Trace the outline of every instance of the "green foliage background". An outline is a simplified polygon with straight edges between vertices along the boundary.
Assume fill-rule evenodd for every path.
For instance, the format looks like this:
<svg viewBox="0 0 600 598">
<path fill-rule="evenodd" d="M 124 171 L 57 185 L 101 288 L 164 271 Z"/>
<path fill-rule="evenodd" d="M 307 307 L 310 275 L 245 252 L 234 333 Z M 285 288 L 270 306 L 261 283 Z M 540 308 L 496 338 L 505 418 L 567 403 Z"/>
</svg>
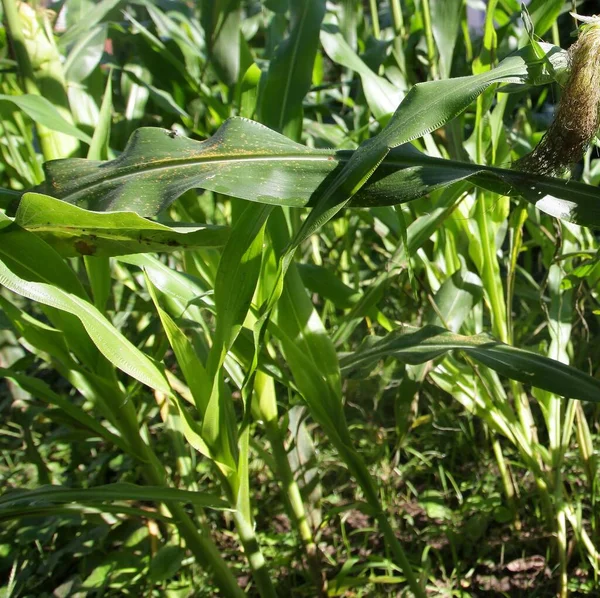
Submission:
<svg viewBox="0 0 600 598">
<path fill-rule="evenodd" d="M 0 371 L 1 451 L 0 570 L 2 596 L 426 596 L 597 594 L 599 567 L 597 428 L 600 385 L 598 366 L 600 167 L 595 142 L 567 180 L 511 170 L 511 165 L 540 142 L 569 73 L 568 49 L 576 25 L 568 10 L 591 16 L 590 3 L 532 0 L 525 11 L 515 0 L 387 0 L 262 0 L 161 1 L 71 0 L 50 5 L 3 0 L 2 75 L 0 82 Z M 484 21 L 479 30 L 470 26 L 477 13 Z"/>
</svg>

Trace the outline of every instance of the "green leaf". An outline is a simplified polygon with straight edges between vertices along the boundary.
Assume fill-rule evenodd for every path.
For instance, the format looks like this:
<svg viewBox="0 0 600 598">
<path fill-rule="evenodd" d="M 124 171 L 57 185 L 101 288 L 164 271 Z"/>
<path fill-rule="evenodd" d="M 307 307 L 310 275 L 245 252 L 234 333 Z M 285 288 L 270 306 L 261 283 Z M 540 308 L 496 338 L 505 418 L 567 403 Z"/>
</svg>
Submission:
<svg viewBox="0 0 600 598">
<path fill-rule="evenodd" d="M 150 279 L 146 277 L 147 285 L 168 339 L 177 359 L 178 364 L 195 401 L 198 412 L 203 418 L 208 404 L 211 381 L 191 342 L 166 311 L 160 307 L 156 291 Z"/>
<path fill-rule="evenodd" d="M 91 138 L 65 119 L 48 99 L 42 96 L 27 94 L 15 96 L 0 94 L 0 101 L 4 101 L 12 103 L 24 112 L 37 124 L 42 125 L 47 128 L 73 137 L 88 144 L 91 144 Z"/>
<path fill-rule="evenodd" d="M 335 433 L 345 442 L 349 443 L 349 436 L 343 410 L 339 364 L 335 349 L 309 297 L 294 263 L 289 268 L 277 307 L 277 311 L 272 323 L 273 333 L 281 342 L 285 355 L 297 385 L 315 417 L 324 428 L 329 436 Z M 276 210 L 269 224 L 269 232 L 276 251 L 281 253 L 289 239 L 286 222 L 281 210 Z"/>
<path fill-rule="evenodd" d="M 361 293 L 345 284 L 329 269 L 323 266 L 319 266 L 312 264 L 302 264 L 298 263 L 296 266 L 305 287 L 312 292 L 319 294 L 320 296 L 333 302 L 338 309 L 346 309 L 355 305 L 361 297 Z"/>
<path fill-rule="evenodd" d="M 340 30 L 335 25 L 327 24 L 322 29 L 320 38 L 323 48 L 331 60 L 355 72 L 360 76 L 364 93 L 370 110 L 377 119 L 381 119 L 393 113 L 404 96 L 404 91 L 397 88 L 386 79 L 373 72 L 353 50 L 344 38 Z"/>
<path fill-rule="evenodd" d="M 341 358 L 342 372 L 347 375 L 359 368 L 370 368 L 380 360 L 391 357 L 410 364 L 419 364 L 436 358 L 454 350 L 463 350 L 473 359 L 511 379 L 543 389 L 564 397 L 595 402 L 600 402 L 600 381 L 572 367 L 538 354 L 502 343 L 485 334 L 470 336 L 462 336 L 436 326 L 426 326 L 420 329 L 410 326 L 404 326 L 384 337 L 371 339 L 354 353 Z"/>
<path fill-rule="evenodd" d="M 542 37 L 552 26 L 565 7 L 565 0 L 532 0 L 527 7 L 530 16 L 535 28 L 535 35 Z M 524 30 L 519 40 L 520 44 L 525 43 L 528 39 L 527 32 Z"/>
<path fill-rule="evenodd" d="M 64 67 L 66 79 L 70 82 L 80 83 L 93 73 L 98 66 L 102 58 L 107 37 L 107 25 L 98 25 L 83 32 L 71 49 L 65 61 Z"/>
<path fill-rule="evenodd" d="M 203 143 L 179 136 L 173 136 L 171 131 L 154 128 L 140 128 L 133 134 L 125 150 L 118 159 L 108 162 L 90 161 L 79 159 L 52 161 L 45 164 L 47 178 L 40 191 L 68 202 L 97 211 L 115 210 L 130 210 L 145 216 L 154 216 L 190 188 L 204 188 L 217 192 L 264 203 L 302 206 L 306 204 L 312 192 L 336 166 L 332 152 L 325 150 L 311 150 L 257 123 L 241 118 L 234 118 L 225 122 L 213 137 Z"/>
<path fill-rule="evenodd" d="M 475 274 L 463 268 L 445 280 L 436 293 L 433 300 L 437 309 L 431 313 L 428 322 L 434 324 L 441 324 L 454 332 L 458 332 L 463 323 L 470 313 L 475 303 L 481 300 L 483 296 L 483 287 L 481 279 Z"/>
<path fill-rule="evenodd" d="M 291 10 L 290 34 L 277 48 L 274 56 L 271 61 L 264 85 L 261 92 L 260 119 L 265 125 L 283 133 L 290 124 L 295 123 L 298 134 L 292 137 L 298 137 L 302 126 L 302 102 L 310 88 L 314 63 L 318 47 L 320 26 L 325 12 L 325 0 L 299 0 L 292 3 Z"/>
<path fill-rule="evenodd" d="M 105 213 L 91 212 L 48 196 L 35 193 L 26 193 L 21 200 L 15 219 L 16 223 L 40 237 L 62 255 L 67 257 L 84 255 L 103 256 L 114 256 L 141 253 L 171 251 L 196 247 L 211 247 L 224 245 L 229 235 L 229 228 L 210 225 L 200 225 L 188 226 L 179 224 L 172 227 L 145 219 L 132 212 L 115 212 Z"/>
<path fill-rule="evenodd" d="M 187 118 L 190 118 L 187 112 L 181 108 L 170 93 L 147 82 L 137 74 L 135 69 L 128 66 L 123 70 L 124 74 L 128 77 L 137 85 L 141 87 L 146 88 L 150 96 L 158 108 L 164 113 Z"/>
<path fill-rule="evenodd" d="M 0 513 L 3 508 L 23 504 L 32 505 L 36 503 L 43 504 L 61 504 L 73 502 L 88 504 L 105 501 L 127 501 L 178 502 L 195 505 L 204 508 L 209 508 L 223 510 L 230 510 L 229 505 L 219 497 L 207 493 L 186 491 L 173 488 L 146 486 L 141 486 L 129 483 L 116 483 L 89 488 L 72 488 L 60 486 L 43 486 L 34 490 L 17 490 L 6 492 L 0 496 Z"/>
<path fill-rule="evenodd" d="M 229 86 L 238 82 L 240 66 L 240 33 L 241 21 L 240 0 L 202 0 L 201 22 L 205 32 L 208 54 L 211 63 L 220 79 Z"/>
<path fill-rule="evenodd" d="M 113 105 L 112 98 L 112 70 L 107 78 L 99 115 L 87 156 L 87 158 L 97 160 L 113 157 L 109 147 Z"/>
<path fill-rule="evenodd" d="M 378 143 L 385 143 L 390 149 L 418 138 L 439 128 L 461 113 L 486 89 L 494 83 L 534 83 L 538 84 L 543 81 L 530 81 L 530 64 L 540 62 L 532 48 L 528 46 L 507 57 L 495 68 L 481 74 L 416 84 L 409 92 L 384 130 L 377 137 Z M 561 50 L 550 47 L 548 51 L 548 58 L 554 61 Z M 551 82 L 549 75 L 545 82 Z"/>
<path fill-rule="evenodd" d="M 18 276 L 30 281 L 47 283 L 82 298 L 86 299 L 87 295 L 79 279 L 59 255 L 40 238 L 11 222 L 10 226 L 0 229 L 0 260 Z"/>
<path fill-rule="evenodd" d="M 237 218 L 233 226 L 231 237 L 223 251 L 215 279 L 216 331 L 207 366 L 208 373 L 212 380 L 211 387 L 212 391 L 202 424 L 202 435 L 213 449 L 220 462 L 231 469 L 232 456 L 237 459 L 238 441 L 235 414 L 230 397 L 225 394 L 220 383 L 222 367 L 228 352 L 236 339 L 247 316 L 260 276 L 263 249 L 264 232 L 267 220 L 272 210 L 271 206 L 258 206 L 248 205 Z"/>
<path fill-rule="evenodd" d="M 215 346 L 220 344 L 226 352 L 231 347 L 247 315 L 259 279 L 263 249 L 264 229 L 272 208 L 268 206 L 248 205 L 233 226 L 231 237 L 224 249 L 220 260 L 215 282 L 214 297 L 217 310 L 217 329 L 215 335 Z"/>
<path fill-rule="evenodd" d="M 153 583 L 159 583 L 167 580 L 176 575 L 180 568 L 186 552 L 179 546 L 167 545 L 160 548 L 153 557 L 148 570 L 148 578 Z"/>
<path fill-rule="evenodd" d="M 471 102 L 493 83 L 504 82 L 519 82 L 524 83 L 528 81 L 528 61 L 538 61 L 532 48 L 525 49 L 506 58 L 493 70 L 477 75 L 446 80 L 433 81 L 415 85 L 406 96 L 386 126 L 379 135 L 363 143 L 340 172 L 317 195 L 314 208 L 304 222 L 291 247 L 291 251 L 340 211 L 359 192 L 386 157 L 391 149 L 416 139 L 442 126 L 465 110 Z"/>
<path fill-rule="evenodd" d="M 154 286 L 164 294 L 164 299 L 169 301 L 172 313 L 179 318 L 188 305 L 203 296 L 206 303 L 212 304 L 212 297 L 206 297 L 209 292 L 205 284 L 199 279 L 190 275 L 172 269 L 151 255 L 139 255 L 121 256 L 117 260 L 142 268 Z"/>
<path fill-rule="evenodd" d="M 74 24 L 70 26 L 64 34 L 58 38 L 59 45 L 63 48 L 80 40 L 81 36 L 86 34 L 106 17 L 110 11 L 116 8 L 123 0 L 100 0 L 100 2 L 95 2 L 92 10 L 86 10 Z"/>
<path fill-rule="evenodd" d="M 445 0 L 442 2 L 433 2 L 431 5 L 431 18 L 434 38 L 439 52 L 440 76 L 444 79 L 449 77 L 452 64 L 452 59 L 458 35 L 460 28 L 463 4 L 463 0 Z"/>
<path fill-rule="evenodd" d="M 137 380 L 165 394 L 170 394 L 170 388 L 159 368 L 143 353 L 122 335 L 105 317 L 96 307 L 77 293 L 77 287 L 73 284 L 57 286 L 54 280 L 58 273 L 68 282 L 67 272 L 73 277 L 72 272 L 49 246 L 32 234 L 20 228 L 15 224 L 0 231 L 0 284 L 18 294 L 76 317 L 81 323 L 100 352 L 117 367 Z M 36 242 L 45 246 L 42 259 L 38 259 L 40 252 L 32 250 Z M 53 262 L 57 270 L 51 273 L 47 272 Z M 75 293 L 64 289 L 74 286 Z M 49 282 L 37 282 L 44 279 Z"/>
<path fill-rule="evenodd" d="M 547 213 L 587 226 L 599 225 L 598 188 L 545 177 L 538 177 L 514 171 L 428 157 L 409 146 L 395 147 L 431 131 L 457 115 L 479 94 L 491 84 L 501 81 L 528 81 L 530 62 L 540 61 L 530 51 L 523 50 L 504 60 L 496 69 L 474 76 L 419 84 L 412 89 L 380 135 L 364 144 L 355 152 L 309 149 L 251 121 L 237 118 L 228 120 L 211 139 L 203 142 L 172 136 L 170 131 L 140 128 L 133 136 L 125 151 L 118 159 L 107 163 L 76 160 L 53 161 L 46 164 L 47 180 L 40 190 L 69 202 L 97 210 L 128 209 L 144 215 L 154 215 L 188 189 L 196 187 L 272 205 L 302 206 L 319 204 L 318 210 L 311 212 L 295 242 L 299 242 L 317 229 L 351 200 L 354 206 L 392 205 L 415 199 L 452 182 L 465 179 L 501 194 L 520 194 Z"/>
<path fill-rule="evenodd" d="M 118 505 L 97 504 L 94 506 L 88 506 L 76 503 L 72 503 L 65 506 L 57 505 L 40 506 L 22 505 L 15 507 L 9 507 L 0 509 L 0 521 L 9 521 L 26 518 L 55 517 L 72 517 L 81 520 L 81 515 L 106 513 L 123 514 L 140 518 L 144 520 L 148 519 L 148 510 L 124 505 Z M 173 522 L 170 518 L 158 512 L 152 513 L 152 518 L 167 523 Z"/>
</svg>

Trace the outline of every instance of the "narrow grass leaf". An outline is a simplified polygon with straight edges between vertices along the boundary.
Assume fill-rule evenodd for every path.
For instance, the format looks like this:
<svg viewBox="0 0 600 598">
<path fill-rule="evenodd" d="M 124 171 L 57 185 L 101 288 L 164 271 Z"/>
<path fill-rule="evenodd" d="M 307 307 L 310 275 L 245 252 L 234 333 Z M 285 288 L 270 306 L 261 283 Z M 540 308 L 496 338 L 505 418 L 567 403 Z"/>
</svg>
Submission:
<svg viewBox="0 0 600 598">
<path fill-rule="evenodd" d="M 248 204 L 233 226 L 231 236 L 222 253 L 215 281 L 214 296 L 217 312 L 217 329 L 215 335 L 215 346 L 220 345 L 225 352 L 231 347 L 247 315 L 258 281 L 261 265 L 265 225 L 272 210 L 270 206 Z"/>
<path fill-rule="evenodd" d="M 55 406 L 59 408 L 82 426 L 88 429 L 99 437 L 113 444 L 122 450 L 128 453 L 129 449 L 126 441 L 103 426 L 93 417 L 77 405 L 52 390 L 46 383 L 39 379 L 16 372 L 10 369 L 0 368 L 0 378 L 6 378 L 11 380 L 33 396 L 47 404 Z"/>
<path fill-rule="evenodd" d="M 163 327 L 185 379 L 195 401 L 199 413 L 203 418 L 208 404 L 211 385 L 211 381 L 191 342 L 166 311 L 162 309 L 158 301 L 157 292 L 148 276 L 146 276 L 146 283 Z"/>
<path fill-rule="evenodd" d="M 88 159 L 99 160 L 104 160 L 109 158 L 111 153 L 109 148 L 113 106 L 112 97 L 112 70 L 108 75 L 97 122 L 87 156 Z"/>
<path fill-rule="evenodd" d="M 71 503 L 66 505 L 58 505 L 38 506 L 22 505 L 15 507 L 8 507 L 0 509 L 0 521 L 10 521 L 28 518 L 34 518 L 38 520 L 42 517 L 49 518 L 61 517 L 81 520 L 82 515 L 97 515 L 107 513 L 134 516 L 146 521 L 149 517 L 149 511 L 145 509 L 133 507 L 121 504 L 116 504 L 94 503 L 94 506 L 79 504 L 81 503 Z M 172 523 L 172 519 L 158 512 L 152 512 L 152 519 L 168 523 Z"/>
<path fill-rule="evenodd" d="M 204 282 L 198 278 L 186 273 L 179 272 L 170 268 L 154 256 L 137 254 L 139 255 L 119 256 L 118 261 L 142 268 L 154 287 L 163 293 L 165 302 L 169 303 L 169 312 L 177 318 L 182 315 L 187 307 L 201 298 L 208 305 L 213 305 L 212 297 L 213 295 Z"/>
<path fill-rule="evenodd" d="M 32 490 L 15 490 L 3 493 L 0 497 L 0 509 L 25 503 L 31 505 L 37 502 L 41 504 L 57 504 L 73 502 L 84 504 L 106 501 L 141 501 L 162 502 L 171 501 L 195 505 L 205 508 L 224 510 L 231 510 L 228 504 L 218 497 L 207 493 L 197 492 L 191 492 L 174 488 L 146 486 L 141 486 L 129 483 L 116 483 L 102 486 L 76 489 L 60 486 L 45 486 Z"/>
</svg>

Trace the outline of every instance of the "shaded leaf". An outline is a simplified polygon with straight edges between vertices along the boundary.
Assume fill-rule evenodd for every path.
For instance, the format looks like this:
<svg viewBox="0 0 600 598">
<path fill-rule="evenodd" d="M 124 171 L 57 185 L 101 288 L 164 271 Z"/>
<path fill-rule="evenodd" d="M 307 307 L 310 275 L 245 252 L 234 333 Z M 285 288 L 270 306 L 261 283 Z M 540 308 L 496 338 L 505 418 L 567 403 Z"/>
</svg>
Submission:
<svg viewBox="0 0 600 598">
<path fill-rule="evenodd" d="M 238 81 L 240 66 L 240 31 L 241 23 L 240 0 L 202 0 L 201 22 L 205 32 L 208 54 L 213 67 L 222 81 L 228 85 L 233 85 Z"/>
<path fill-rule="evenodd" d="M 86 504 L 105 501 L 120 501 L 125 500 L 163 502 L 172 501 L 192 504 L 206 508 L 222 509 L 230 510 L 229 505 L 219 497 L 201 492 L 192 492 L 173 488 L 146 486 L 141 486 L 129 483 L 117 483 L 89 488 L 72 488 L 61 486 L 43 486 L 34 490 L 18 490 L 6 492 L 0 496 L 0 509 L 21 504 L 57 504 L 75 502 Z"/>
<path fill-rule="evenodd" d="M 161 547 L 153 557 L 148 570 L 148 577 L 151 582 L 158 583 L 166 580 L 176 575 L 181 567 L 183 559 L 185 556 L 185 551 L 179 546 L 168 545 Z"/>
<path fill-rule="evenodd" d="M 372 366 L 382 359 L 391 357 L 410 364 L 419 364 L 437 358 L 453 350 L 462 350 L 475 360 L 507 377 L 554 393 L 567 398 L 600 402 L 600 381 L 572 367 L 541 355 L 502 343 L 485 334 L 470 336 L 462 336 L 436 326 L 426 326 L 420 329 L 410 326 L 405 326 L 382 338 L 372 338 L 353 354 L 342 357 L 341 362 L 342 372 L 347 375 L 359 368 L 364 369 Z"/>
</svg>

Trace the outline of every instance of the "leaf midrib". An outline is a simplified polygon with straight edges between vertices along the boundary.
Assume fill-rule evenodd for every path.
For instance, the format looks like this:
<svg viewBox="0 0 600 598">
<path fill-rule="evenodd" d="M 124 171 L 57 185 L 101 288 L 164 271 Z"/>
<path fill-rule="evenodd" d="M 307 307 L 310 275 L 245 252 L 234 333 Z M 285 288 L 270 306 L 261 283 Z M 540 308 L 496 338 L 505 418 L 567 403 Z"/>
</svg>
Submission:
<svg viewBox="0 0 600 598">
<path fill-rule="evenodd" d="M 200 168 L 205 165 L 230 165 L 247 162 L 301 162 L 332 163 L 332 171 L 337 164 L 347 162 L 352 154 L 347 150 L 318 150 L 309 150 L 310 154 L 293 152 L 275 155 L 266 153 L 249 155 L 227 154 L 216 156 L 184 158 L 177 158 L 121 167 L 116 166 L 110 176 L 98 181 L 94 181 L 100 172 L 90 174 L 80 179 L 78 188 L 58 196 L 61 198 L 74 200 L 81 196 L 100 189 L 113 186 L 121 181 L 142 177 L 146 174 L 181 168 Z M 453 169 L 465 172 L 468 177 L 484 173 L 497 175 L 501 179 L 509 175 L 517 178 L 522 177 L 524 185 L 529 181 L 563 191 L 568 184 L 579 194 L 595 200 L 599 200 L 597 188 L 574 181 L 563 181 L 548 177 L 543 177 L 501 168 L 431 157 L 421 154 L 414 156 L 395 156 L 391 152 L 378 168 L 395 168 L 399 170 L 410 166 L 423 167 L 439 166 L 444 169 Z M 107 162 L 98 168 L 108 168 Z"/>
</svg>

